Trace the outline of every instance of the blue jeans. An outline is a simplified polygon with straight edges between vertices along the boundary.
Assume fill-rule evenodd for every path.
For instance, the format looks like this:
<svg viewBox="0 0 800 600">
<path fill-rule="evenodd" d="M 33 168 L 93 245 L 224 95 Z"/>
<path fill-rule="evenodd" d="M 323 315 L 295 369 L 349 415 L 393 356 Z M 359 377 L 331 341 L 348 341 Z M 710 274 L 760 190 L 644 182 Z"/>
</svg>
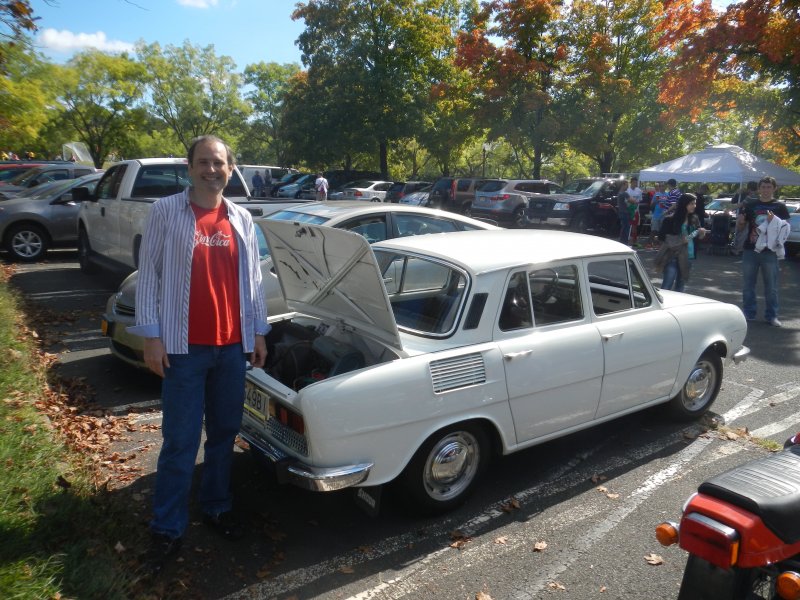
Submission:
<svg viewBox="0 0 800 600">
<path fill-rule="evenodd" d="M 240 343 L 222 346 L 189 345 L 189 354 L 168 354 L 170 367 L 166 369 L 162 387 L 163 420 L 162 425 L 163 444 L 158 459 L 151 530 L 175 538 L 183 536 L 188 524 L 190 489 L 205 416 L 206 438 L 201 482 L 198 499 L 204 513 L 214 515 L 229 511 L 232 506 L 230 490 L 230 477 L 233 455 L 233 444 L 241 424 L 244 400 L 245 356 Z"/>
<path fill-rule="evenodd" d="M 662 282 L 661 289 L 666 290 L 672 290 L 680 292 L 683 292 L 685 288 L 685 283 L 680 270 L 678 260 L 675 256 L 664 266 L 662 277 Z"/>
<path fill-rule="evenodd" d="M 764 285 L 765 301 L 764 318 L 769 321 L 778 316 L 779 303 L 778 296 L 778 277 L 779 269 L 777 255 L 773 252 L 765 249 L 761 252 L 745 249 L 742 254 L 743 276 L 743 311 L 746 318 L 755 320 L 757 312 L 756 281 L 760 269 Z"/>
<path fill-rule="evenodd" d="M 619 214 L 620 227 L 619 240 L 622 243 L 627 245 L 628 244 L 631 228 L 631 222 L 629 213 L 626 211 Z"/>
</svg>

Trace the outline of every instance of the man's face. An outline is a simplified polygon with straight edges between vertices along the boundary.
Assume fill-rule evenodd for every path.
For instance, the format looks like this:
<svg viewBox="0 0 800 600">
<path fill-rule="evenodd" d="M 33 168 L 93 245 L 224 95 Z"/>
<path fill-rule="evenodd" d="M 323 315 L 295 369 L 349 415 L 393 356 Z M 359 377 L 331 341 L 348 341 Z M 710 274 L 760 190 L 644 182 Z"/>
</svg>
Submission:
<svg viewBox="0 0 800 600">
<path fill-rule="evenodd" d="M 772 183 L 767 182 L 763 182 L 759 184 L 759 194 L 760 198 L 766 200 L 770 200 L 773 198 L 776 188 Z"/>
<path fill-rule="evenodd" d="M 214 193 L 221 193 L 229 181 L 233 170 L 227 161 L 227 154 L 224 145 L 218 142 L 209 141 L 199 144 L 195 149 L 192 163 L 188 167 L 188 173 L 192 181 L 193 186 L 199 191 Z"/>
</svg>

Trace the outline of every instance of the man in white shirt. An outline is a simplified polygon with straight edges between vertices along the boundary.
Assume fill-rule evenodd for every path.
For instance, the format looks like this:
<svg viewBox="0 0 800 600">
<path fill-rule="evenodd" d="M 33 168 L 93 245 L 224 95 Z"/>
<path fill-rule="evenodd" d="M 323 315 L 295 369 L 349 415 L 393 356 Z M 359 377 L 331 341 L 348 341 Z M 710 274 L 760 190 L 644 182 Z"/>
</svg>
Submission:
<svg viewBox="0 0 800 600">
<path fill-rule="evenodd" d="M 328 182 L 322 173 L 318 173 L 315 182 L 316 193 L 316 197 L 317 201 L 323 201 L 327 200 L 328 186 Z"/>
</svg>

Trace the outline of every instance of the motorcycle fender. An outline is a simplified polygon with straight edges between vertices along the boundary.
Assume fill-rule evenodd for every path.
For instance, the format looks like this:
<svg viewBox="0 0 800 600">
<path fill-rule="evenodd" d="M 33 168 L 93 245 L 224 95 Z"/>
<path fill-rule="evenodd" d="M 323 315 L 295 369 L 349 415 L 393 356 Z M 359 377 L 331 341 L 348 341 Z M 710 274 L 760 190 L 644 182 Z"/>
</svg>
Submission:
<svg viewBox="0 0 800 600">
<path fill-rule="evenodd" d="M 739 597 L 738 593 L 741 588 L 743 578 L 747 577 L 747 572 L 739 569 L 722 569 L 694 555 L 690 555 L 685 568 L 680 590 L 678 600 L 731 600 Z"/>
</svg>

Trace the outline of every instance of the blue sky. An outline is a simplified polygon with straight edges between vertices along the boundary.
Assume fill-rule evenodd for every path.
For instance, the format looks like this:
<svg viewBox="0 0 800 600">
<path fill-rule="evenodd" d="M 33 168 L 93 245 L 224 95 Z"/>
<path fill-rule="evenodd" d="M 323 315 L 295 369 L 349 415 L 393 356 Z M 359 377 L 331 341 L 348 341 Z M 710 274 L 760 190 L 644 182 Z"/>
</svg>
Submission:
<svg viewBox="0 0 800 600">
<path fill-rule="evenodd" d="M 50 59 L 61 64 L 75 53 L 88 47 L 109 51 L 130 50 L 137 41 L 179 46 L 186 40 L 197 46 L 214 45 L 217 55 L 231 56 L 241 72 L 246 65 L 258 62 L 300 63 L 300 53 L 295 41 L 303 29 L 303 22 L 290 19 L 298 0 L 30 0 L 36 16 L 40 17 L 35 38 L 38 48 Z"/>
</svg>

